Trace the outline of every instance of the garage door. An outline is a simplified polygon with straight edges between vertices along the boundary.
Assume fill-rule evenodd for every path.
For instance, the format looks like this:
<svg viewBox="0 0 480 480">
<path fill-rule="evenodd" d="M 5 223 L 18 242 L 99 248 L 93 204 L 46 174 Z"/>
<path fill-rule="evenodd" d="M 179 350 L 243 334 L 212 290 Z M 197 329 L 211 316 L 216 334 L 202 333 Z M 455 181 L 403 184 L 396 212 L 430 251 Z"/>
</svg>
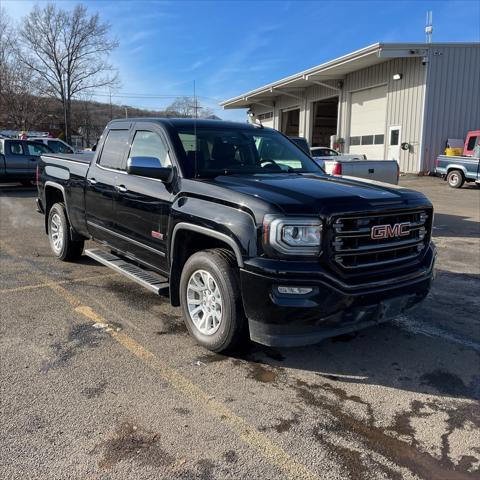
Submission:
<svg viewBox="0 0 480 480">
<path fill-rule="evenodd" d="M 262 125 L 266 127 L 273 128 L 274 124 L 274 119 L 273 110 L 272 112 L 268 112 L 259 114 L 257 116 L 258 120 L 262 123 Z"/>
<path fill-rule="evenodd" d="M 387 93 L 387 86 L 381 86 L 351 93 L 351 111 L 349 149 L 350 153 L 367 155 L 367 159 L 383 159 L 385 154 L 384 149 L 386 117 Z"/>
</svg>

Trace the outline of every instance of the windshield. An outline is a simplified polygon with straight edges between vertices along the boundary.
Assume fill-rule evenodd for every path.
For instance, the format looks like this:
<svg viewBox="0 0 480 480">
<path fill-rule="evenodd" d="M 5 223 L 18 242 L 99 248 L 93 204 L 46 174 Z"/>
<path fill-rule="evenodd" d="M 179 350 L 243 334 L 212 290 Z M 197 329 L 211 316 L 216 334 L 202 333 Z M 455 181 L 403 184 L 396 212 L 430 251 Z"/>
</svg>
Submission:
<svg viewBox="0 0 480 480">
<path fill-rule="evenodd" d="M 195 136 L 192 128 L 178 130 L 178 134 L 184 150 L 186 164 L 184 170 L 188 177 L 205 177 L 223 174 L 251 174 L 274 173 L 323 173 L 313 160 L 298 147 L 282 135 L 274 131 L 258 129 L 206 129 L 198 128 Z"/>
</svg>

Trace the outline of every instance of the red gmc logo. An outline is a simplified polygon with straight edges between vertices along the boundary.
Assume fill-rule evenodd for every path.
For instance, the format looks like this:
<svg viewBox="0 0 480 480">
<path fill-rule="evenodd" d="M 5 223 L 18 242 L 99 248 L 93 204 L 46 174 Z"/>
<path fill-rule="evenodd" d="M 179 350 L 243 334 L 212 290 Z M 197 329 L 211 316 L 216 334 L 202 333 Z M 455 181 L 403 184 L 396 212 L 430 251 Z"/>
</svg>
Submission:
<svg viewBox="0 0 480 480">
<path fill-rule="evenodd" d="M 386 239 L 390 238 L 406 236 L 410 233 L 408 229 L 409 225 L 410 225 L 409 222 L 399 223 L 392 225 L 378 225 L 371 228 L 371 239 Z"/>
</svg>

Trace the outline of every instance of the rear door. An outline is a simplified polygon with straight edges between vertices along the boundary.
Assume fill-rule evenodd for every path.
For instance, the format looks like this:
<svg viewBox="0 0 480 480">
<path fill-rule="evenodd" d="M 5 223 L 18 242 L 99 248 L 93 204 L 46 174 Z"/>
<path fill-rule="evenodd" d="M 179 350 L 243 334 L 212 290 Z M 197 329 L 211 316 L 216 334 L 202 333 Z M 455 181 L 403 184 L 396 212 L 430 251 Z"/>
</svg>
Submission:
<svg viewBox="0 0 480 480">
<path fill-rule="evenodd" d="M 166 257 L 168 223 L 173 196 L 172 185 L 167 185 L 160 180 L 132 175 L 126 173 L 119 176 L 117 186 L 116 219 L 117 223 L 116 228 L 123 251 L 129 253 L 137 259 L 163 272 L 168 272 Z M 171 165 L 170 153 L 165 134 L 159 125 L 146 122 L 140 122 L 135 124 L 131 137 L 131 147 L 127 157 L 156 157 L 163 168 Z"/>
<path fill-rule="evenodd" d="M 114 247 L 119 237 L 115 235 L 115 208 L 114 201 L 117 191 L 118 177 L 124 175 L 123 167 L 128 149 L 129 132 L 129 125 L 122 125 L 122 128 L 112 128 L 108 132 L 96 160 L 91 166 L 87 173 L 85 192 L 86 217 L 89 232 L 96 240 L 105 241 Z"/>
<path fill-rule="evenodd" d="M 9 176 L 27 177 L 29 169 L 29 159 L 23 141 L 19 140 L 9 140 L 5 142 L 5 156 L 6 174 Z"/>
</svg>

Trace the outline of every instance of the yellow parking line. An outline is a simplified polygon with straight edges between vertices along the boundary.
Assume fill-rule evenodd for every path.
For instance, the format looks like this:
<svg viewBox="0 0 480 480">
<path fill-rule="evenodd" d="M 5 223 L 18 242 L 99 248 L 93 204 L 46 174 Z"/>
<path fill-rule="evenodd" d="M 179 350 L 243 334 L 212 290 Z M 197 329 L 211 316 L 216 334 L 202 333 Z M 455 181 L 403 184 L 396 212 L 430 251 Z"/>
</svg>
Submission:
<svg viewBox="0 0 480 480">
<path fill-rule="evenodd" d="M 204 391 L 194 383 L 164 362 L 129 336 L 111 327 L 104 330 L 116 341 L 148 366 L 153 369 L 176 390 L 180 392 L 190 400 L 196 403 L 209 414 L 224 424 L 243 441 L 262 455 L 273 465 L 280 468 L 292 479 L 320 480 L 319 476 L 309 470 L 306 466 L 299 462 L 243 418 L 237 415 L 223 404 Z M 83 302 L 64 288 L 57 282 L 52 282 L 42 274 L 36 271 L 36 275 L 44 281 L 43 285 L 49 287 L 74 307 L 74 311 L 84 316 L 94 323 L 100 323 L 108 325 L 108 321 L 88 306 L 82 304 Z"/>
<path fill-rule="evenodd" d="M 82 282 L 116 276 L 120 274 L 114 273 L 110 273 L 108 274 L 95 275 L 65 280 L 57 281 L 52 282 L 52 281 L 30 285 L 0 289 L 0 294 L 14 292 L 24 291 L 31 290 L 48 287 L 51 287 L 55 285 L 61 285 Z"/>
</svg>

